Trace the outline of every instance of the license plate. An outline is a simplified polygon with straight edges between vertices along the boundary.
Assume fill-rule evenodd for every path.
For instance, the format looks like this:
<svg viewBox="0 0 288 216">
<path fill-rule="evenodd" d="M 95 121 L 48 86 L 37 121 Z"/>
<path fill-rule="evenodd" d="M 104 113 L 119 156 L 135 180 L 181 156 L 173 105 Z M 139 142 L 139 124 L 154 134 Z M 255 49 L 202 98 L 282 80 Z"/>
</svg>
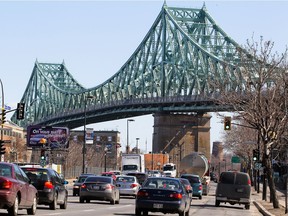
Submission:
<svg viewBox="0 0 288 216">
<path fill-rule="evenodd" d="M 237 192 L 241 193 L 245 191 L 244 190 L 243 188 L 239 188 L 238 190 L 237 188 Z"/>
<path fill-rule="evenodd" d="M 163 204 L 153 204 L 153 208 L 157 208 L 160 209 L 158 208 L 163 208 Z"/>
<path fill-rule="evenodd" d="M 98 186 L 93 186 L 93 189 L 98 190 L 99 190 L 100 187 Z"/>
</svg>

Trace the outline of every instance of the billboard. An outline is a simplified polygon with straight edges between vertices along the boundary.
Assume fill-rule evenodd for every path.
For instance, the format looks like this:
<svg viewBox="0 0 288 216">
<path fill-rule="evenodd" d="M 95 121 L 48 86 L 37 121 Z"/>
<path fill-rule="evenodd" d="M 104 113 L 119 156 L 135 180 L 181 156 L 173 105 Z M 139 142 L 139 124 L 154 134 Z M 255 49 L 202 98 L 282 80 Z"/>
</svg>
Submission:
<svg viewBox="0 0 288 216">
<path fill-rule="evenodd" d="M 59 148 L 68 148 L 69 146 L 69 129 L 65 127 L 50 127 L 32 126 L 28 126 L 27 131 L 27 147 L 44 148 L 42 147 L 54 149 Z"/>
</svg>

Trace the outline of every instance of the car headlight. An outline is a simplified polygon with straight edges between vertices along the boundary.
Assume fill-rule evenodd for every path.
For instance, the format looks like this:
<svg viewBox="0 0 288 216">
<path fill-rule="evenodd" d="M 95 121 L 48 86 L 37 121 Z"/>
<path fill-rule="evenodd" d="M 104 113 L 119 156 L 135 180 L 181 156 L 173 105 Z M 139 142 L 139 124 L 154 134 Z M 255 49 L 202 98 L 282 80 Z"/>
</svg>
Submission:
<svg viewBox="0 0 288 216">
<path fill-rule="evenodd" d="M 79 188 L 79 186 L 73 186 L 73 188 Z"/>
</svg>

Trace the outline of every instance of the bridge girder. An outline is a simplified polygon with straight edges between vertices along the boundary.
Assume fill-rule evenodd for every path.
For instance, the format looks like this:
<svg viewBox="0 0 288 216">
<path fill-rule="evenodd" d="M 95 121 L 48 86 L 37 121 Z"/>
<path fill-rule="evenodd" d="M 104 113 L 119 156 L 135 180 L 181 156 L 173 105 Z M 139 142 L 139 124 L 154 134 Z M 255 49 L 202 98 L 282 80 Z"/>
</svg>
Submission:
<svg viewBox="0 0 288 216">
<path fill-rule="evenodd" d="M 216 104 L 213 98 L 219 96 L 219 90 L 209 83 L 216 80 L 224 85 L 227 91 L 240 91 L 244 86 L 245 80 L 241 74 L 241 69 L 238 64 L 240 57 L 238 53 L 242 48 L 234 41 L 219 27 L 208 13 L 205 7 L 199 9 L 168 7 L 165 3 L 157 18 L 143 40 L 131 56 L 117 72 L 103 83 L 95 87 L 87 89 L 80 85 L 72 76 L 64 64 L 39 63 L 36 61 L 34 68 L 21 102 L 25 103 L 25 120 L 16 120 L 16 113 L 12 117 L 12 121 L 23 127 L 33 124 L 55 125 L 63 125 L 72 128 L 83 125 L 84 112 L 87 111 L 87 122 L 91 123 L 153 113 L 160 110 L 170 112 L 185 111 L 189 112 L 222 110 L 227 109 Z M 92 99 L 87 99 L 92 96 Z"/>
</svg>

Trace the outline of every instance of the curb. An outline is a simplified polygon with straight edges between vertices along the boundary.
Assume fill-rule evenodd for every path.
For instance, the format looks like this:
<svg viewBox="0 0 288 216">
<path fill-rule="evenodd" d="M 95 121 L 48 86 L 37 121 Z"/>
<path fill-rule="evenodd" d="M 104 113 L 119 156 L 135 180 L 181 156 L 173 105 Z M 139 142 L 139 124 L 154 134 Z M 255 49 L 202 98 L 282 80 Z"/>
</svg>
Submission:
<svg viewBox="0 0 288 216">
<path fill-rule="evenodd" d="M 260 213 L 261 213 L 265 216 L 274 216 L 274 214 L 272 214 L 265 209 L 261 204 L 256 201 L 253 201 L 253 203 L 256 207 Z"/>
</svg>

